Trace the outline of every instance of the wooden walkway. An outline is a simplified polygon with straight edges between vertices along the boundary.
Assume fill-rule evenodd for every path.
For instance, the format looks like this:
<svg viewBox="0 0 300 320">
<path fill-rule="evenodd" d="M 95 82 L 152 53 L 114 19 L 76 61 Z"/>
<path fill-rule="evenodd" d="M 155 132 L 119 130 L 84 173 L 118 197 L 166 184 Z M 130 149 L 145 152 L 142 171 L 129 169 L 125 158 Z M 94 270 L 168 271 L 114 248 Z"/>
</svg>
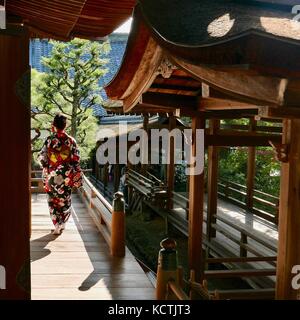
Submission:
<svg viewBox="0 0 300 320">
<path fill-rule="evenodd" d="M 210 247 L 210 253 L 215 257 L 240 257 L 240 251 L 241 232 L 248 235 L 246 244 L 248 257 L 273 257 L 277 255 L 278 233 L 276 225 L 252 214 L 247 211 L 235 205 L 218 198 L 218 205 L 216 227 L 216 237 L 205 243 Z M 230 269 L 254 269 L 258 270 L 275 269 L 276 265 L 276 261 L 262 262 L 224 263 Z M 263 277 L 248 279 L 249 284 L 255 288 L 274 288 L 276 279 L 275 276 L 267 276 Z M 178 220 L 182 232 L 188 236 L 188 223 L 185 211 L 181 208 L 175 207 L 170 214 L 175 218 L 171 220 Z M 203 226 L 204 239 L 206 239 L 206 222 L 204 220 Z M 204 212 L 206 221 L 206 215 L 207 205 L 205 200 Z"/>
<path fill-rule="evenodd" d="M 146 300 L 151 300 L 155 298 L 155 289 L 133 256 L 126 247 L 126 258 L 115 258 L 110 255 L 108 245 L 96 227 L 92 219 L 88 214 L 85 206 L 77 195 L 73 196 L 72 209 L 72 215 L 63 234 L 59 236 L 55 236 L 50 233 L 53 226 L 49 216 L 47 203 L 45 194 L 32 194 L 32 226 L 31 251 L 32 299 L 45 300 L 62 299 L 69 300 L 73 299 L 104 300 L 127 300 L 131 299 Z"/>
</svg>

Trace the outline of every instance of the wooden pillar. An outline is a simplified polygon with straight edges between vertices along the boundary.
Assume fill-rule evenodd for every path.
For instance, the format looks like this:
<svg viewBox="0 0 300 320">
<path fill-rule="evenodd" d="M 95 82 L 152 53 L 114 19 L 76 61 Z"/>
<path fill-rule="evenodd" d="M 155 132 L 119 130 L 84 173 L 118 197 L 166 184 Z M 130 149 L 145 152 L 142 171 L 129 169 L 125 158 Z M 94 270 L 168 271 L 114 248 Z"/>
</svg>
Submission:
<svg viewBox="0 0 300 320">
<path fill-rule="evenodd" d="M 8 27 L 8 30 L 0 30 L 0 129 L 1 164 L 0 169 L 1 177 L 0 192 L 1 198 L 0 221 L 0 264 L 6 270 L 6 290 L 0 290 L 0 299 L 30 299 L 30 212 L 31 208 L 30 189 L 30 100 L 29 38 L 27 30 L 22 27 Z"/>
<path fill-rule="evenodd" d="M 212 238 L 216 236 L 216 230 L 212 228 L 212 224 L 216 223 L 215 215 L 217 214 L 217 209 L 218 187 L 218 160 L 219 148 L 214 146 L 208 146 L 208 171 L 207 194 L 208 192 L 207 199 L 207 235 L 208 239 Z M 211 119 L 209 122 L 209 134 L 216 134 L 219 128 L 220 122 L 218 119 Z"/>
<path fill-rule="evenodd" d="M 188 243 L 189 265 L 190 270 L 195 270 L 195 279 L 202 282 L 203 278 L 203 254 L 202 249 L 203 227 L 203 214 L 204 192 L 204 171 L 200 175 L 190 175 L 189 178 L 189 234 Z M 196 129 L 205 129 L 205 121 L 197 117 L 192 117 L 192 128 L 193 136 L 195 138 Z M 196 142 L 194 138 L 193 138 L 192 151 L 192 155 L 195 155 L 196 149 Z"/>
<path fill-rule="evenodd" d="M 143 130 L 147 132 L 148 132 L 149 117 L 148 114 L 143 114 Z M 148 168 L 148 164 L 141 164 L 141 173 L 145 175 L 146 175 L 147 170 Z M 149 156 L 149 153 L 148 154 Z"/>
<path fill-rule="evenodd" d="M 104 165 L 103 166 L 102 170 L 103 174 L 103 195 L 105 196 L 107 192 L 108 188 L 109 172 L 108 173 L 109 168 L 109 164 L 107 163 Z"/>
<path fill-rule="evenodd" d="M 128 200 L 127 198 L 128 203 L 128 207 L 130 208 L 132 203 L 133 197 L 133 188 L 132 186 L 128 184 L 128 192 L 127 190 L 128 196 Z M 127 165 L 127 169 L 129 174 L 129 171 L 133 169 L 133 167 L 132 163 L 128 160 Z M 128 157 L 130 148 L 130 144 L 127 144 L 127 159 Z"/>
<path fill-rule="evenodd" d="M 120 166 L 119 164 L 115 164 L 113 169 L 114 171 L 114 192 L 117 192 L 119 188 L 120 182 Z"/>
<path fill-rule="evenodd" d="M 175 138 L 171 137 L 169 143 L 168 157 L 167 172 L 167 176 L 168 196 L 168 200 L 167 205 L 168 209 L 172 209 L 173 207 L 173 200 L 172 202 L 174 188 L 175 176 L 175 155 L 174 148 L 175 144 L 174 139 Z M 176 126 L 176 117 L 172 115 L 169 118 L 169 131 L 171 132 Z"/>
<path fill-rule="evenodd" d="M 255 165 L 256 151 L 256 147 L 248 147 L 248 151 L 247 170 L 247 190 L 246 201 L 246 205 L 248 209 L 252 209 L 253 207 L 253 201 L 255 182 Z M 256 120 L 253 118 L 250 119 L 249 130 L 250 132 L 254 132 L 256 128 Z"/>
<path fill-rule="evenodd" d="M 300 289 L 296 290 L 292 288 L 292 278 L 297 275 L 291 273 L 294 266 L 300 265 L 300 141 L 299 137 L 300 127 L 300 119 L 296 120 L 283 120 L 283 127 L 282 143 L 287 145 L 289 151 L 288 156 L 288 161 L 282 163 L 281 172 L 280 197 L 279 220 L 279 232 L 278 249 L 277 268 L 276 299 L 300 299 Z"/>
</svg>

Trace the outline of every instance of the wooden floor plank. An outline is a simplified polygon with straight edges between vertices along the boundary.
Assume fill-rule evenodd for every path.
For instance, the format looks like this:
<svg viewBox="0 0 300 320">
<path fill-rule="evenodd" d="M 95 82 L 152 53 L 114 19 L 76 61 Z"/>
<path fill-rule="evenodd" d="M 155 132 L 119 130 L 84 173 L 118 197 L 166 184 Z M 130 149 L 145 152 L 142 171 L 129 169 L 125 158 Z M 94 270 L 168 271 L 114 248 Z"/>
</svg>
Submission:
<svg viewBox="0 0 300 320">
<path fill-rule="evenodd" d="M 80 290 L 76 288 L 54 288 L 40 289 L 36 288 L 32 295 L 32 299 L 45 300 L 138 300 L 153 300 L 153 288 L 91 288 L 88 290 Z"/>
<path fill-rule="evenodd" d="M 53 226 L 48 211 L 46 194 L 35 194 L 32 198 L 32 226 L 31 249 L 32 299 L 50 300 L 57 299 L 79 299 L 97 300 L 108 299 L 136 299 L 140 300 L 147 299 L 154 299 L 155 295 L 153 286 L 131 253 L 126 247 L 126 258 L 115 258 L 111 256 L 109 247 L 93 222 L 80 198 L 74 195 L 72 206 L 72 213 L 65 231 L 59 236 L 52 235 Z"/>
</svg>

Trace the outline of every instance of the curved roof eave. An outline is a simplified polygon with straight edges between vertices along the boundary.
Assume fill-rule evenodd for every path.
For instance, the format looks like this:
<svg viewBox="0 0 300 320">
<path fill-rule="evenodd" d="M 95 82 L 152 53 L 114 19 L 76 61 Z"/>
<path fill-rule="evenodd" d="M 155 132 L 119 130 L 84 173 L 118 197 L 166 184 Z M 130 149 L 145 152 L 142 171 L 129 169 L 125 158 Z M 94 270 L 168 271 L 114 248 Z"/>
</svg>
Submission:
<svg viewBox="0 0 300 320">
<path fill-rule="evenodd" d="M 275 30 L 262 30 L 262 28 L 250 28 L 251 24 L 247 24 L 248 29 L 238 28 L 238 32 L 210 41 L 201 41 L 197 44 L 177 43 L 169 39 L 152 25 L 139 3 L 135 11 L 136 24 L 132 34 L 131 40 L 128 44 L 123 63 L 118 73 L 105 90 L 112 99 L 122 99 L 124 104 L 124 111 L 128 111 L 136 103 L 143 92 L 140 88 L 148 88 L 159 65 L 155 63 L 151 64 L 152 71 L 140 79 L 140 83 L 135 79 L 147 50 L 149 55 L 153 54 L 158 48 L 170 57 L 173 62 L 198 79 L 219 88 L 219 81 L 214 83 L 194 73 L 204 72 L 203 66 L 208 67 L 239 65 L 244 64 L 264 66 L 270 70 L 258 70 L 259 80 L 266 91 L 271 90 L 272 94 L 266 98 L 263 93 L 260 99 L 255 99 L 252 92 L 248 96 L 245 87 L 238 94 L 232 89 L 220 88 L 229 93 L 231 92 L 249 99 L 253 102 L 280 105 L 284 103 L 283 92 L 287 89 L 288 83 L 285 79 L 294 74 L 296 78 L 300 73 L 300 64 L 296 57 L 299 55 L 300 33 L 292 33 L 289 37 L 286 31 L 289 26 L 285 25 L 285 28 L 282 32 L 272 22 L 274 12 L 269 19 L 267 25 Z M 137 35 L 146 34 L 146 41 L 139 47 Z M 245 81 L 256 80 L 246 71 L 243 76 Z M 130 86 L 135 86 L 136 90 L 130 89 L 131 95 L 124 95 Z M 136 48 L 140 49 L 137 60 L 135 54 Z M 148 46 L 151 41 L 157 44 L 152 46 L 150 50 Z M 287 13 L 282 13 L 283 17 L 285 24 Z M 290 59 L 283 59 L 288 55 Z M 226 72 L 221 75 L 231 74 Z M 281 12 L 275 12 L 280 16 Z M 256 44 L 257 48 L 251 48 Z M 276 52 L 279 47 L 280 51 Z"/>
<path fill-rule="evenodd" d="M 9 0 L 6 4 L 6 9 L 9 15 L 20 17 L 24 24 L 28 26 L 32 31 L 31 35 L 37 37 L 44 37 L 67 40 L 75 37 L 79 37 L 91 39 L 96 39 L 106 36 L 111 33 L 131 16 L 136 0 L 118 0 L 109 2 L 104 0 L 72 0 L 58 1 L 46 0 L 42 1 L 38 0 Z"/>
</svg>

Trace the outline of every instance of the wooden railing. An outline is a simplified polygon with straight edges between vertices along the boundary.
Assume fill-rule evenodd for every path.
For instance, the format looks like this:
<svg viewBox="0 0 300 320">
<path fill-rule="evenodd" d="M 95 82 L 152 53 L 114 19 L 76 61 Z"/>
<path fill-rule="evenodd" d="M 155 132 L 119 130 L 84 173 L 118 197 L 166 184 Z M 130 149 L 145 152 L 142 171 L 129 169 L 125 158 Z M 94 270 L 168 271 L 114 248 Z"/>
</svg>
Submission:
<svg viewBox="0 0 300 320">
<path fill-rule="evenodd" d="M 236 183 L 222 179 L 219 180 L 218 187 L 218 193 L 220 197 L 237 205 L 243 208 L 247 209 L 254 214 L 276 224 L 278 223 L 279 202 L 279 198 L 275 196 L 268 194 L 258 190 L 254 190 L 253 203 L 253 207 L 248 208 L 247 204 L 247 187 L 244 185 Z"/>
<path fill-rule="evenodd" d="M 265 283 L 266 287 L 271 286 L 273 282 L 267 277 L 274 276 L 277 257 L 277 249 L 276 242 L 265 236 L 260 232 L 254 230 L 246 224 L 237 222 L 230 219 L 223 215 L 214 215 L 216 221 L 211 226 L 217 232 L 225 236 L 229 245 L 226 247 L 214 238 L 208 239 L 205 232 L 206 228 L 204 228 L 204 235 L 203 242 L 206 249 L 212 256 L 205 259 L 205 265 L 218 264 L 223 264 L 230 269 L 225 272 L 221 271 L 208 271 L 204 276 L 208 278 L 215 277 L 222 278 L 226 276 L 231 277 L 235 277 L 250 278 L 250 283 Z M 182 233 L 188 236 L 188 221 L 184 217 L 183 213 L 188 214 L 188 198 L 180 194 L 173 192 L 173 199 L 174 209 L 166 215 L 166 221 Z M 258 296 L 270 296 L 274 295 L 273 290 L 257 292 Z M 264 263 L 264 267 L 253 264 L 253 263 Z M 204 215 L 204 224 L 208 223 Z M 182 209 L 180 214 L 178 208 Z M 258 266 L 259 270 L 254 270 Z M 236 293 L 232 292 L 233 296 Z M 259 278 L 264 277 L 264 279 Z"/>
<path fill-rule="evenodd" d="M 114 256 L 123 257 L 125 254 L 125 224 L 124 199 L 116 197 L 116 196 L 120 194 L 116 193 L 112 205 L 108 201 L 89 180 L 84 174 L 83 179 L 83 186 L 79 190 L 79 194 L 89 209 L 89 213 L 93 219 L 97 227 L 103 236 L 110 248 L 111 254 Z"/>
<path fill-rule="evenodd" d="M 112 222 L 112 206 L 104 197 L 87 178 L 85 175 L 83 178 L 83 185 L 79 193 L 86 204 L 89 208 L 89 212 L 93 219 L 97 227 L 102 234 L 108 245 L 110 246 L 111 242 L 111 236 L 112 230 L 111 226 Z"/>
<path fill-rule="evenodd" d="M 89 179 L 93 184 L 93 185 L 97 187 L 97 188 L 101 193 L 103 195 L 111 201 L 112 201 L 113 197 L 113 191 L 101 181 L 96 178 L 95 176 L 91 175 L 90 174 Z"/>
<path fill-rule="evenodd" d="M 132 188 L 132 192 L 130 192 L 129 201 L 129 208 L 133 211 L 137 209 L 138 205 L 144 201 L 151 202 L 159 207 L 164 208 L 166 203 L 167 192 L 167 188 L 164 183 L 154 176 L 148 172 L 146 174 L 142 174 L 134 170 L 128 170 L 128 178 L 127 180 L 128 186 Z"/>
<path fill-rule="evenodd" d="M 189 199 L 181 194 L 178 193 L 173 191 L 172 194 L 172 201 L 173 207 L 178 207 L 184 210 L 185 212 L 185 216 L 186 220 L 188 220 L 189 214 Z"/>
<path fill-rule="evenodd" d="M 42 171 L 40 170 L 32 170 L 31 173 L 31 193 L 43 193 L 45 192 L 44 189 L 42 175 Z"/>
<path fill-rule="evenodd" d="M 195 298 L 195 294 L 198 293 L 198 297 L 203 300 L 208 300 L 213 299 L 214 295 L 210 295 L 207 289 L 207 286 L 203 286 L 195 282 L 195 274 L 193 270 L 191 270 L 190 277 L 189 281 L 186 281 L 183 276 L 183 268 L 180 266 L 178 266 L 177 259 L 177 251 L 176 247 L 177 245 L 174 239 L 167 238 L 167 239 L 162 240 L 160 244 L 162 249 L 159 251 L 158 258 L 157 276 L 156 295 L 157 300 L 190 300 Z"/>
</svg>

